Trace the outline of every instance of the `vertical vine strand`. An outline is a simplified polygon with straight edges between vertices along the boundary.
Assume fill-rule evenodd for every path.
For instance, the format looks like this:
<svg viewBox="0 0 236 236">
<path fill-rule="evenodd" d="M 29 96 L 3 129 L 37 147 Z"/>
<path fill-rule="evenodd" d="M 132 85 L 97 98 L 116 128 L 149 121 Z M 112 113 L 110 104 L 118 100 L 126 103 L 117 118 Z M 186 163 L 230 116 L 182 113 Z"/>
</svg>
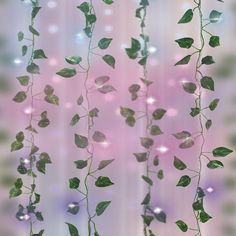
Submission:
<svg viewBox="0 0 236 236">
<path fill-rule="evenodd" d="M 40 101 L 39 97 L 44 93 L 45 95 L 44 100 L 49 103 L 56 105 L 59 105 L 59 98 L 54 93 L 54 89 L 50 85 L 46 85 L 43 92 L 35 93 L 35 86 L 34 84 L 36 76 L 40 74 L 40 67 L 35 62 L 35 60 L 47 58 L 43 50 L 44 49 L 36 49 L 36 37 L 40 36 L 40 34 L 35 28 L 35 20 L 41 8 L 38 0 L 31 1 L 32 8 L 30 24 L 28 28 L 30 37 L 26 37 L 23 32 L 18 32 L 18 41 L 21 42 L 28 43 L 22 46 L 22 56 L 29 58 L 26 70 L 28 75 L 19 76 L 17 79 L 21 86 L 26 89 L 18 92 L 12 100 L 17 103 L 30 102 L 26 112 L 29 116 L 28 126 L 24 129 L 27 131 L 21 131 L 16 134 L 16 139 L 11 145 L 11 153 L 25 148 L 24 152 L 22 152 L 23 157 L 20 158 L 20 163 L 17 170 L 21 175 L 30 177 L 28 178 L 18 178 L 10 190 L 10 197 L 17 197 L 24 194 L 28 197 L 28 206 L 19 205 L 16 217 L 19 221 L 25 221 L 29 222 L 29 236 L 42 236 L 45 230 L 41 230 L 38 234 L 34 232 L 33 226 L 36 221 L 43 221 L 44 219 L 42 214 L 43 213 L 37 210 L 37 206 L 40 202 L 41 197 L 38 191 L 36 184 L 37 177 L 36 170 L 41 173 L 45 174 L 47 164 L 51 164 L 51 159 L 47 152 L 40 152 L 40 148 L 35 144 L 35 135 L 40 132 L 36 129 L 36 121 L 39 128 L 44 128 L 48 126 L 50 122 L 47 116 L 47 111 L 42 112 L 40 115 L 35 114 L 36 109 L 35 102 Z M 26 156 L 27 151 L 29 154 Z"/>
<path fill-rule="evenodd" d="M 204 160 L 208 161 L 207 166 L 210 169 L 224 168 L 224 166 L 222 162 L 218 160 L 212 160 L 209 156 L 218 157 L 225 157 L 232 153 L 233 151 L 225 147 L 217 147 L 211 152 L 205 151 L 206 147 L 206 133 L 211 127 L 213 123 L 211 119 L 208 118 L 206 111 L 214 111 L 216 108 L 220 100 L 216 98 L 206 107 L 202 106 L 204 102 L 202 94 L 205 89 L 213 92 L 215 88 L 214 80 L 209 76 L 204 76 L 204 72 L 202 71 L 202 67 L 211 65 L 216 63 L 211 55 L 204 56 L 206 44 L 206 35 L 210 37 L 208 45 L 214 48 L 220 46 L 220 37 L 214 35 L 207 30 L 207 26 L 219 22 L 222 13 L 212 9 L 208 18 L 204 19 L 202 6 L 203 0 L 193 0 L 196 6 L 192 9 L 188 9 L 181 18 L 178 23 L 183 24 L 191 22 L 195 12 L 198 14 L 199 22 L 199 36 L 200 46 L 198 47 L 194 46 L 194 39 L 188 37 L 175 40 L 181 48 L 191 49 L 192 48 L 196 50 L 191 54 L 186 56 L 176 63 L 175 65 L 185 65 L 189 63 L 193 55 L 197 55 L 196 63 L 195 64 L 194 77 L 195 83 L 188 81 L 184 81 L 182 84 L 183 88 L 186 92 L 195 96 L 195 107 L 191 108 L 190 116 L 194 117 L 198 117 L 198 122 L 200 130 L 193 134 L 187 131 L 183 131 L 175 134 L 173 134 L 176 139 L 181 140 L 180 148 L 184 149 L 192 147 L 197 139 L 201 139 L 199 148 L 198 163 L 198 169 L 196 170 L 189 169 L 185 163 L 175 156 L 174 163 L 175 168 L 182 171 L 186 169 L 191 172 L 194 176 L 184 175 L 182 176 L 177 184 L 178 187 L 185 187 L 189 186 L 194 178 L 196 178 L 196 190 L 192 206 L 193 211 L 196 222 L 196 227 L 190 228 L 188 226 L 184 221 L 180 220 L 176 221 L 176 224 L 182 232 L 186 232 L 190 230 L 194 231 L 195 236 L 202 236 L 201 223 L 205 223 L 214 218 L 208 214 L 205 209 L 204 204 L 205 191 L 201 186 L 202 173 L 204 169 Z"/>
<path fill-rule="evenodd" d="M 166 220 L 166 215 L 164 211 L 156 212 L 151 205 L 152 198 L 153 174 L 154 174 L 161 180 L 164 176 L 163 170 L 154 170 L 159 164 L 159 157 L 154 154 L 154 141 L 153 136 L 164 134 L 159 126 L 154 124 L 154 121 L 162 120 L 167 110 L 160 108 L 155 109 L 153 113 L 150 113 L 148 101 L 150 94 L 149 88 L 154 82 L 148 79 L 148 71 L 147 67 L 149 55 L 148 47 L 150 39 L 146 32 L 146 23 L 147 11 L 149 4 L 149 0 L 140 0 L 139 6 L 136 10 L 136 17 L 140 19 L 140 26 L 141 30 L 140 39 L 131 38 L 131 47 L 126 49 L 126 53 L 130 59 L 137 60 L 142 69 L 142 73 L 141 84 L 132 84 L 128 89 L 131 95 L 131 100 L 134 101 L 138 99 L 142 99 L 142 103 L 145 108 L 141 111 L 136 111 L 128 107 L 120 107 L 120 113 L 125 119 L 126 124 L 131 127 L 135 126 L 137 120 L 142 120 L 145 124 L 145 136 L 140 138 L 141 145 L 145 150 L 145 152 L 137 153 L 133 153 L 138 162 L 145 164 L 145 173 L 142 177 L 142 179 L 147 185 L 146 194 L 141 204 L 143 207 L 143 214 L 141 215 L 143 220 L 143 232 L 145 236 L 155 236 L 150 226 L 154 219 L 165 224 Z"/>
<path fill-rule="evenodd" d="M 112 38 L 103 38 L 98 42 L 97 46 L 93 46 L 94 35 L 94 31 L 97 19 L 95 8 L 92 0 L 81 3 L 77 8 L 84 14 L 86 23 L 84 31 L 88 38 L 88 42 L 87 55 L 85 59 L 86 65 L 82 65 L 82 57 L 78 56 L 70 56 L 65 58 L 66 62 L 72 65 L 78 65 L 78 70 L 75 68 L 65 68 L 56 73 L 65 78 L 70 78 L 80 73 L 84 75 L 84 80 L 83 85 L 84 91 L 84 95 L 80 95 L 77 101 L 77 105 L 81 108 L 83 115 L 75 114 L 72 118 L 70 124 L 71 126 L 75 126 L 82 118 L 86 118 L 86 136 L 75 134 L 75 143 L 78 148 L 85 150 L 88 157 L 86 160 L 78 160 L 74 162 L 77 169 L 87 169 L 83 182 L 83 187 L 80 186 L 81 180 L 76 177 L 69 179 L 69 187 L 78 191 L 82 197 L 79 201 L 69 204 L 68 208 L 68 212 L 74 215 L 78 214 L 81 204 L 85 201 L 87 217 L 87 228 L 88 236 L 94 234 L 94 236 L 99 236 L 96 223 L 94 218 L 103 214 L 106 209 L 110 205 L 111 201 L 103 201 L 97 204 L 95 211 L 91 210 L 91 204 L 90 206 L 91 197 L 90 192 L 92 188 L 90 184 L 91 179 L 95 181 L 95 186 L 99 188 L 107 187 L 115 184 L 106 176 L 95 177 L 96 173 L 103 169 L 112 163 L 115 159 L 104 160 L 99 163 L 98 167 L 94 168 L 94 159 L 95 151 L 94 142 L 103 143 L 107 141 L 105 134 L 99 131 L 95 130 L 94 123 L 94 119 L 98 117 L 99 109 L 91 107 L 91 100 L 90 95 L 97 91 L 103 94 L 107 94 L 116 90 L 112 85 L 108 84 L 110 77 L 108 76 L 101 76 L 96 78 L 94 83 L 91 79 L 91 62 L 92 56 L 101 56 L 104 62 L 113 68 L 115 68 L 115 59 L 110 53 L 103 56 L 95 51 L 98 49 L 103 50 L 108 48 L 112 42 Z M 69 223 L 67 223 L 70 235 L 77 236 L 79 235 L 79 231 L 76 226 Z M 103 2 L 109 5 L 114 2 L 110 0 L 103 0 Z M 95 85 L 91 86 L 92 82 Z"/>
</svg>

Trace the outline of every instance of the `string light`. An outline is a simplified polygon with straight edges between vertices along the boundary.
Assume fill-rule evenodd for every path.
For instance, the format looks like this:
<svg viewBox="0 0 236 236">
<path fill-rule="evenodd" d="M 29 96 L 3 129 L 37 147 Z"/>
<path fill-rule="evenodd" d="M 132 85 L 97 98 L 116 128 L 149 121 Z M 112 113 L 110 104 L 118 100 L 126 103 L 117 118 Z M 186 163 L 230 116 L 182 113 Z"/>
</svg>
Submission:
<svg viewBox="0 0 236 236">
<path fill-rule="evenodd" d="M 22 63 L 23 61 L 21 59 L 17 58 L 15 58 L 13 62 L 14 62 L 14 64 L 18 65 Z"/>
<path fill-rule="evenodd" d="M 150 46 L 148 49 L 148 50 L 150 54 L 155 54 L 153 53 L 157 52 L 157 48 L 153 46 Z"/>
<path fill-rule="evenodd" d="M 156 99 L 152 97 L 148 97 L 146 100 L 147 104 L 151 105 L 155 103 L 156 101 Z"/>
<path fill-rule="evenodd" d="M 57 7 L 57 2 L 55 1 L 49 1 L 47 4 L 48 8 L 52 8 L 50 9 Z"/>
<path fill-rule="evenodd" d="M 165 153 L 169 150 L 166 146 L 162 145 L 159 147 L 155 149 L 162 153 Z"/>
<path fill-rule="evenodd" d="M 108 8 L 104 10 L 104 14 L 107 16 L 109 16 L 113 14 L 113 13 L 112 9 Z"/>
<path fill-rule="evenodd" d="M 154 212 L 158 214 L 162 212 L 163 211 L 160 207 L 156 207 L 154 210 Z"/>
<path fill-rule="evenodd" d="M 209 187 L 206 189 L 208 193 L 213 193 L 214 192 L 214 188 L 213 187 Z"/>
<path fill-rule="evenodd" d="M 48 29 L 49 33 L 52 33 L 53 34 L 58 32 L 59 30 L 58 26 L 53 24 L 49 26 Z"/>
</svg>

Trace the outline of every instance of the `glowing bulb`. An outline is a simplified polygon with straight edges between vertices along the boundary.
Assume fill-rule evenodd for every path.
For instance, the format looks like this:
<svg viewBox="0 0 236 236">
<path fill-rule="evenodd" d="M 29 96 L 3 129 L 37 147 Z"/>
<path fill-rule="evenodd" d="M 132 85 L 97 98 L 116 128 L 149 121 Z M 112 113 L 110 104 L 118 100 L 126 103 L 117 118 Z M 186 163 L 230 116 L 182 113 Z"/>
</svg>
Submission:
<svg viewBox="0 0 236 236">
<path fill-rule="evenodd" d="M 19 220 L 26 221 L 30 219 L 30 216 L 27 214 L 23 215 L 22 214 L 19 218 L 21 219 Z"/>
<path fill-rule="evenodd" d="M 161 145 L 163 146 L 158 147 L 157 150 L 162 153 L 166 153 L 169 149 L 165 146 Z"/>
<path fill-rule="evenodd" d="M 113 14 L 113 13 L 112 9 L 108 8 L 104 10 L 104 14 L 107 16 L 109 16 Z"/>
<path fill-rule="evenodd" d="M 51 9 L 56 7 L 57 6 L 57 2 L 55 1 L 49 1 L 47 4 L 48 8 L 52 8 Z"/>
<path fill-rule="evenodd" d="M 157 48 L 153 46 L 150 46 L 148 49 L 148 50 L 150 54 L 154 54 L 157 50 Z"/>
<path fill-rule="evenodd" d="M 171 117 L 175 117 L 178 113 L 178 111 L 176 109 L 172 108 L 171 108 L 167 110 L 167 116 Z"/>
<path fill-rule="evenodd" d="M 156 99 L 152 97 L 148 97 L 146 101 L 148 105 L 149 104 L 151 105 L 154 104 L 156 101 Z"/>
<path fill-rule="evenodd" d="M 105 148 L 109 147 L 111 143 L 109 141 L 106 141 L 99 143 Z"/>
<path fill-rule="evenodd" d="M 77 206 L 76 204 L 72 203 L 71 202 L 68 206 L 68 208 L 72 209 Z"/>
<path fill-rule="evenodd" d="M 105 31 L 106 32 L 110 32 L 114 29 L 113 28 L 111 25 L 107 25 L 107 27 L 106 25 L 104 29 Z"/>
<path fill-rule="evenodd" d="M 48 29 L 49 33 L 52 33 L 53 34 L 58 32 L 59 30 L 58 26 L 53 24 L 49 26 Z"/>
<path fill-rule="evenodd" d="M 24 111 L 24 113 L 28 115 L 28 114 L 32 114 L 34 111 L 35 110 L 31 107 L 27 107 Z"/>
<path fill-rule="evenodd" d="M 211 187 L 208 187 L 207 190 L 208 193 L 213 193 L 214 191 L 215 190 Z"/>
<path fill-rule="evenodd" d="M 14 60 L 14 64 L 18 65 L 22 63 L 22 60 L 18 58 L 15 58 Z"/>
<path fill-rule="evenodd" d="M 23 163 L 27 165 L 30 164 L 30 160 L 25 158 L 25 159 L 22 160 Z"/>
<path fill-rule="evenodd" d="M 156 207 L 154 210 L 154 212 L 158 214 L 162 212 L 162 209 L 160 207 Z"/>
</svg>

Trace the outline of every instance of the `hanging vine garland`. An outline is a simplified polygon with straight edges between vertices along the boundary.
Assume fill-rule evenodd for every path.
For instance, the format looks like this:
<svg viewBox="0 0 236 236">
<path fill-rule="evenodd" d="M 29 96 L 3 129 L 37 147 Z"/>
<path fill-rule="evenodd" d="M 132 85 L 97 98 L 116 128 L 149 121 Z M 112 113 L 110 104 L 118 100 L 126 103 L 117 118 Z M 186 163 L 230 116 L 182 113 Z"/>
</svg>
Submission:
<svg viewBox="0 0 236 236">
<path fill-rule="evenodd" d="M 154 123 L 161 120 L 164 117 L 166 110 L 162 108 L 158 108 L 151 114 L 149 110 L 148 102 L 147 102 L 150 95 L 150 87 L 154 82 L 148 79 L 148 67 L 147 69 L 149 55 L 148 48 L 150 39 L 146 32 L 146 23 L 147 11 L 149 4 L 148 0 L 141 0 L 139 6 L 136 10 L 136 17 L 140 19 L 141 23 L 140 25 L 141 29 L 140 40 L 133 38 L 131 40 L 131 47 L 126 49 L 126 53 L 131 60 L 138 60 L 138 64 L 142 67 L 142 75 L 141 82 L 144 86 L 144 91 L 139 84 L 133 84 L 127 89 L 131 95 L 131 100 L 134 101 L 141 98 L 145 107 L 143 111 L 136 111 L 128 107 L 120 107 L 120 113 L 125 119 L 126 124 L 131 127 L 135 126 L 137 120 L 145 121 L 145 136 L 139 138 L 141 145 L 145 150 L 145 152 L 133 154 L 139 163 L 145 163 L 145 173 L 142 177 L 142 179 L 147 185 L 147 192 L 141 204 L 143 207 L 143 214 L 141 215 L 143 220 L 143 231 L 145 236 L 156 236 L 151 229 L 151 224 L 154 219 L 158 220 L 159 222 L 166 223 L 166 215 L 164 211 L 156 213 L 151 205 L 152 197 L 152 192 L 151 190 L 154 183 L 152 176 L 155 174 L 160 181 L 164 178 L 164 174 L 163 170 L 155 170 L 159 164 L 159 157 L 154 154 L 153 147 L 155 143 L 153 137 L 163 134 L 161 128 Z"/>
<path fill-rule="evenodd" d="M 94 31 L 97 19 L 95 9 L 92 0 L 81 3 L 77 8 L 84 14 L 86 23 L 84 31 L 89 40 L 88 44 L 87 57 L 85 58 L 87 66 L 82 65 L 82 57 L 78 56 L 70 56 L 65 58 L 66 62 L 72 65 L 78 65 L 78 70 L 75 68 L 64 68 L 56 73 L 65 78 L 70 78 L 80 73 L 84 74 L 84 95 L 80 95 L 77 101 L 77 105 L 82 109 L 83 114 L 75 114 L 72 118 L 70 123 L 71 127 L 77 125 L 80 119 L 87 118 L 86 127 L 87 125 L 86 135 L 76 134 L 74 136 L 76 146 L 80 149 L 86 150 L 87 160 L 79 160 L 75 161 L 76 168 L 81 170 L 87 168 L 87 172 L 83 180 L 83 186 L 81 186 L 81 180 L 77 177 L 69 178 L 69 185 L 70 189 L 77 190 L 82 197 L 80 201 L 69 204 L 68 208 L 68 212 L 74 215 L 78 214 L 81 204 L 85 203 L 87 216 L 87 235 L 99 236 L 96 223 L 94 218 L 103 214 L 105 210 L 109 207 L 111 201 L 103 201 L 98 203 L 95 210 L 91 211 L 90 200 L 90 189 L 93 189 L 89 184 L 91 180 L 95 179 L 95 186 L 99 188 L 109 187 L 114 184 L 109 177 L 99 175 L 97 178 L 95 175 L 112 163 L 115 159 L 104 160 L 100 162 L 98 166 L 94 167 L 94 157 L 95 153 L 94 146 L 94 142 L 99 143 L 103 143 L 107 141 L 105 134 L 94 129 L 94 121 L 99 115 L 99 110 L 96 106 L 94 109 L 91 105 L 90 95 L 95 91 L 105 94 L 115 91 L 115 89 L 112 85 L 108 84 L 110 77 L 108 76 L 101 76 L 95 79 L 95 81 L 91 81 L 90 74 L 92 64 L 91 59 L 92 55 L 102 57 L 103 61 L 111 67 L 115 69 L 115 59 L 110 53 L 103 56 L 95 52 L 96 49 L 104 50 L 108 48 L 112 42 L 112 38 L 103 38 L 98 42 L 97 46 L 93 46 Z M 76 226 L 69 223 L 67 223 L 70 235 L 73 236 L 79 236 L 79 231 Z M 109 5 L 114 2 L 111 0 L 103 0 L 104 3 Z M 95 84 L 91 87 L 91 83 Z"/>
<path fill-rule="evenodd" d="M 186 232 L 190 230 L 194 231 L 194 235 L 199 236 L 203 235 L 201 229 L 201 223 L 207 223 L 212 217 L 205 211 L 204 202 L 205 193 L 201 185 L 202 172 L 204 167 L 203 157 L 207 162 L 207 168 L 212 169 L 223 168 L 224 166 L 222 162 L 218 160 L 213 160 L 210 156 L 223 158 L 234 152 L 226 147 L 217 147 L 211 152 L 205 151 L 206 133 L 211 127 L 213 122 L 207 116 L 205 112 L 215 110 L 220 100 L 217 98 L 212 101 L 207 107 L 203 107 L 203 90 L 208 90 L 212 92 L 215 90 L 214 80 L 209 76 L 205 76 L 202 71 L 202 67 L 214 64 L 215 62 L 211 55 L 203 56 L 206 44 L 205 34 L 209 36 L 208 44 L 213 48 L 220 46 L 220 37 L 212 34 L 207 30 L 207 26 L 219 22 L 222 14 L 216 10 L 212 10 L 208 18 L 204 20 L 202 8 L 202 0 L 193 0 L 196 5 L 193 9 L 188 9 L 181 18 L 178 23 L 183 24 L 191 22 L 193 18 L 194 13 L 199 16 L 200 34 L 200 46 L 198 47 L 194 46 L 194 39 L 187 37 L 175 40 L 181 48 L 190 49 L 196 49 L 193 53 L 186 56 L 176 63 L 175 65 L 187 65 L 195 54 L 197 58 L 195 66 L 195 83 L 188 81 L 183 82 L 182 86 L 185 92 L 195 96 L 195 106 L 191 110 L 190 115 L 193 117 L 198 117 L 200 131 L 193 134 L 187 131 L 184 131 L 174 134 L 175 139 L 181 140 L 180 148 L 184 149 L 192 147 L 197 139 L 201 139 L 200 148 L 198 158 L 199 166 L 197 170 L 190 170 L 185 163 L 175 156 L 174 163 L 175 168 L 182 171 L 187 170 L 195 174 L 191 177 L 188 175 L 183 175 L 177 184 L 178 187 L 186 187 L 190 185 L 193 178 L 197 178 L 196 187 L 196 191 L 192 205 L 194 216 L 196 220 L 196 228 L 190 228 L 183 220 L 178 220 L 176 224 L 182 232 Z M 220 2 L 224 1 L 218 0 Z"/>
<path fill-rule="evenodd" d="M 35 88 L 34 83 L 36 78 L 40 73 L 40 67 L 35 62 L 35 60 L 43 59 L 47 58 L 43 50 L 44 49 L 36 49 L 36 37 L 40 36 L 40 34 L 35 28 L 35 19 L 41 9 L 38 0 L 31 0 L 32 11 L 31 12 L 31 22 L 28 28 L 30 37 L 28 39 L 23 32 L 18 32 L 18 42 L 26 42 L 22 47 L 22 56 L 28 56 L 29 60 L 26 70 L 28 75 L 19 76 L 17 79 L 21 86 L 25 88 L 25 89 L 18 92 L 13 99 L 14 102 L 19 103 L 29 100 L 30 106 L 30 116 L 28 126 L 24 129 L 27 131 L 21 131 L 16 134 L 15 140 L 11 145 L 11 151 L 14 152 L 25 148 L 27 153 L 29 149 L 29 155 L 20 158 L 20 163 L 17 170 L 21 175 L 29 177 L 27 178 L 18 178 L 10 191 L 10 198 L 17 197 L 21 195 L 28 196 L 28 204 L 24 206 L 20 204 L 16 217 L 20 221 L 25 221 L 29 222 L 29 236 L 42 236 L 45 230 L 42 230 L 38 233 L 34 233 L 33 226 L 36 221 L 43 221 L 44 219 L 42 214 L 43 213 L 37 210 L 37 206 L 40 202 L 41 196 L 37 189 L 37 175 L 36 171 L 45 174 L 47 164 L 51 164 L 51 159 L 48 153 L 44 152 L 40 152 L 40 148 L 35 144 L 35 135 L 39 133 L 36 127 L 36 123 L 41 129 L 46 127 L 51 123 L 47 115 L 47 111 L 42 112 L 41 115 L 34 114 L 35 110 L 35 103 L 42 94 L 45 94 L 44 100 L 50 104 L 59 105 L 59 98 L 54 93 L 54 89 L 50 85 L 46 85 L 43 92 L 35 93 Z"/>
</svg>

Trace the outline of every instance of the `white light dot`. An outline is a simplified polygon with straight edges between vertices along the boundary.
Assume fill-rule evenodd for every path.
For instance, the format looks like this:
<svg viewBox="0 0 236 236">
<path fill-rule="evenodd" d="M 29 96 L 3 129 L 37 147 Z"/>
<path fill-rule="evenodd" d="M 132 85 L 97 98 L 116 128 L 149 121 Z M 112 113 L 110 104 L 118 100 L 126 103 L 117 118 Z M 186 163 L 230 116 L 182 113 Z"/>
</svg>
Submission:
<svg viewBox="0 0 236 236">
<path fill-rule="evenodd" d="M 102 147 L 107 148 L 109 147 L 111 143 L 109 141 L 105 141 L 100 143 Z"/>
<path fill-rule="evenodd" d="M 49 33 L 52 33 L 53 34 L 58 32 L 59 30 L 58 26 L 53 24 L 49 26 L 48 29 Z"/>
<path fill-rule="evenodd" d="M 28 114 L 32 114 L 34 111 L 35 110 L 31 107 L 27 107 L 26 109 L 25 107 L 24 113 L 28 115 Z"/>
<path fill-rule="evenodd" d="M 178 113 L 178 111 L 174 108 L 169 108 L 167 111 L 167 116 L 171 117 L 175 117 Z"/>
<path fill-rule="evenodd" d="M 129 47 L 127 43 L 122 43 L 120 47 L 122 48 L 120 49 L 124 49 Z"/>
<path fill-rule="evenodd" d="M 27 165 L 30 164 L 30 160 L 25 158 L 25 159 L 22 160 L 23 163 Z"/>
<path fill-rule="evenodd" d="M 14 62 L 14 64 L 18 65 L 22 63 L 22 60 L 18 58 L 15 58 L 13 62 Z"/>
<path fill-rule="evenodd" d="M 207 190 L 208 193 L 213 193 L 214 191 L 215 190 L 211 187 L 208 187 Z"/>
<path fill-rule="evenodd" d="M 50 9 L 57 7 L 57 2 L 55 1 L 49 1 L 47 4 L 48 8 L 52 8 Z"/>
<path fill-rule="evenodd" d="M 154 212 L 158 214 L 162 212 L 163 211 L 160 207 L 156 207 L 154 210 Z"/>
<path fill-rule="evenodd" d="M 49 65 L 52 66 L 56 66 L 58 63 L 57 59 L 53 58 L 52 57 L 49 61 Z"/>
<path fill-rule="evenodd" d="M 154 54 L 157 50 L 157 48 L 153 46 L 150 46 L 148 49 L 148 50 L 150 54 Z"/>
<path fill-rule="evenodd" d="M 155 149 L 162 153 L 166 153 L 169 149 L 165 146 L 161 145 L 163 146 L 161 146 Z"/>
<path fill-rule="evenodd" d="M 105 32 L 111 32 L 113 29 L 114 28 L 110 25 L 108 25 L 104 27 Z"/>
<path fill-rule="evenodd" d="M 30 219 L 30 216 L 28 214 L 24 214 L 26 215 L 23 215 L 19 217 L 21 219 L 19 220 L 26 221 Z"/>
<path fill-rule="evenodd" d="M 24 0 L 24 3 L 27 4 L 31 4 L 31 0 Z"/>
<path fill-rule="evenodd" d="M 149 104 L 151 105 L 154 104 L 156 101 L 156 99 L 152 97 L 148 97 L 146 101 L 148 105 Z"/>
<path fill-rule="evenodd" d="M 113 13 L 112 9 L 108 8 L 104 10 L 104 14 L 107 16 L 109 16 L 113 14 Z"/>
<path fill-rule="evenodd" d="M 68 208 L 72 209 L 77 206 L 73 203 L 69 203 L 71 204 L 68 204 Z"/>
</svg>

